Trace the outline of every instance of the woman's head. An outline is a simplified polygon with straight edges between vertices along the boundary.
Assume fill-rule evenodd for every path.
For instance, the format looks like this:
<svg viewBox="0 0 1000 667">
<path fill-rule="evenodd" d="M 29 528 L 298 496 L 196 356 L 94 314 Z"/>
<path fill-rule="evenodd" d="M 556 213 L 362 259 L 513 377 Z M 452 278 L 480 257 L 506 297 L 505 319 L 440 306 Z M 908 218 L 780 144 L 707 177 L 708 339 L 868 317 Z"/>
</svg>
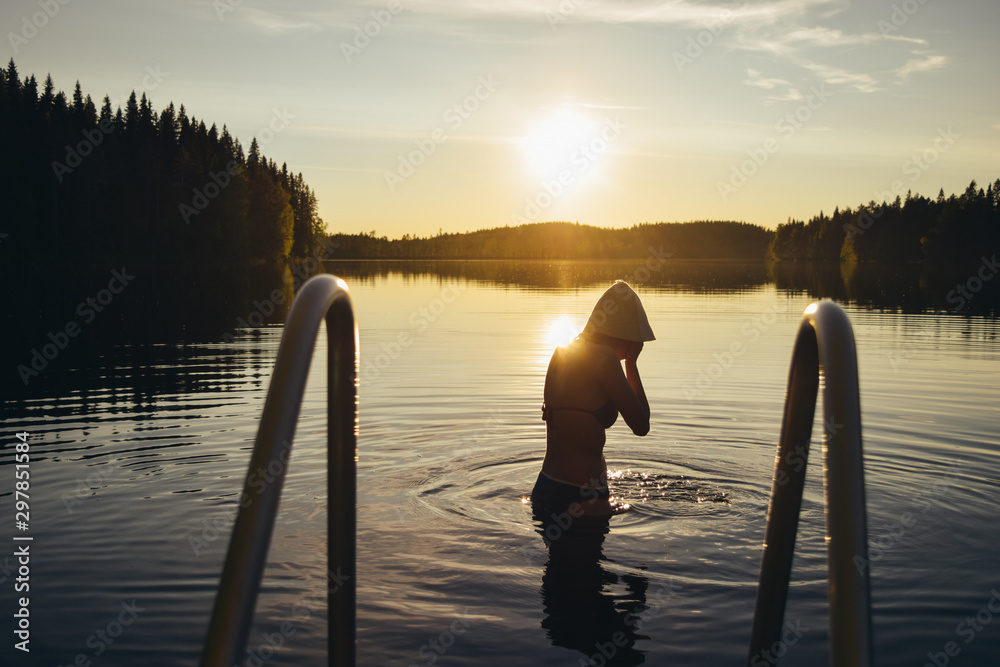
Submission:
<svg viewBox="0 0 1000 667">
<path fill-rule="evenodd" d="M 611 348 L 619 360 L 624 360 L 627 356 L 630 349 L 638 343 L 619 338 L 613 337 L 598 333 L 585 331 L 581 333 L 580 337 L 590 342 L 605 345 Z"/>
<path fill-rule="evenodd" d="M 638 296 L 626 282 L 618 281 L 606 290 L 598 300 L 584 329 L 585 334 L 598 335 L 630 342 L 642 342 L 656 340 Z"/>
</svg>

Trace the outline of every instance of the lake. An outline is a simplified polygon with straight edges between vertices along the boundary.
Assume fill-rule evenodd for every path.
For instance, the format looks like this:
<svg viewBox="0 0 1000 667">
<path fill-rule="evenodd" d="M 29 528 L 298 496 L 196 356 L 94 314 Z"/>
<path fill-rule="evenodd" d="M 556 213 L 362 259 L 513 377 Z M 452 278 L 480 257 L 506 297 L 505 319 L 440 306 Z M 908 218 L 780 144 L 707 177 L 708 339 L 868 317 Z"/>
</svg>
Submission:
<svg viewBox="0 0 1000 667">
<path fill-rule="evenodd" d="M 802 312 L 818 296 L 834 296 L 846 307 L 858 342 L 876 657 L 879 665 L 993 664 L 1000 653 L 1000 621 L 991 623 L 1000 604 L 1000 523 L 996 519 L 1000 481 L 1000 334 L 993 292 L 979 291 L 966 309 L 948 311 L 948 284 L 876 280 L 876 297 L 855 291 L 856 280 L 770 273 L 763 265 L 675 263 L 650 272 L 637 262 L 327 262 L 349 284 L 360 327 L 358 507 L 358 663 L 366 665 L 720 665 L 745 664 L 775 453 L 793 340 Z M 94 361 L 64 360 L 3 406 L 0 501 L 6 547 L 0 558 L 7 640 L 0 651 L 5 665 L 191 665 L 199 656 L 282 327 L 238 329 L 235 341 L 137 342 L 113 347 Z M 652 410 L 650 434 L 633 437 L 621 419 L 608 432 L 606 453 L 613 493 L 632 509 L 613 517 L 608 528 L 548 552 L 526 502 L 545 449 L 540 407 L 545 368 L 554 345 L 584 324 L 599 294 L 615 279 L 627 279 L 641 296 L 657 341 L 647 344 L 638 362 Z M 320 336 L 248 649 L 248 665 L 313 665 L 325 658 L 325 337 Z M 781 665 L 828 663 L 826 555 L 819 423 L 816 419 L 786 618 L 793 629 Z M 11 632 L 16 572 L 13 481 L 17 432 L 28 432 L 31 465 L 30 655 L 14 651 Z"/>
</svg>

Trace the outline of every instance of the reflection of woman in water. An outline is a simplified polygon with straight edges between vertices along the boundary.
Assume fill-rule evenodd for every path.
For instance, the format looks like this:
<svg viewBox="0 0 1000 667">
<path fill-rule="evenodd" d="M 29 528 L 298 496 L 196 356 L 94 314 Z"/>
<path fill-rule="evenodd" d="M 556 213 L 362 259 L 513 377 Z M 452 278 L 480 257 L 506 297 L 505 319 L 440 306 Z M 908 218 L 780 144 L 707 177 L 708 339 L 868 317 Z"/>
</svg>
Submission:
<svg viewBox="0 0 1000 667">
<path fill-rule="evenodd" d="M 645 342 L 655 339 L 638 296 L 626 283 L 618 281 L 599 298 L 583 332 L 568 346 L 557 348 L 550 361 L 545 380 L 542 417 L 547 423 L 546 452 L 541 471 L 530 496 L 536 511 L 547 515 L 568 513 L 574 517 L 586 515 L 609 515 L 611 511 L 606 465 L 603 452 L 606 439 L 605 432 L 616 420 L 619 412 L 636 435 L 643 436 L 649 431 L 650 410 L 637 369 L 637 359 Z"/>
<path fill-rule="evenodd" d="M 639 570 L 617 573 L 604 566 L 603 543 L 608 530 L 609 517 L 588 517 L 575 518 L 572 527 L 559 535 L 558 539 L 549 541 L 549 558 L 544 567 L 540 589 L 543 616 L 540 623 L 552 645 L 577 651 L 588 658 L 578 664 L 620 667 L 639 665 L 645 663 L 645 651 L 637 647 L 639 640 L 650 638 L 640 633 L 647 604 L 648 578 Z M 550 524 L 546 529 L 548 539 L 553 533 Z"/>
</svg>

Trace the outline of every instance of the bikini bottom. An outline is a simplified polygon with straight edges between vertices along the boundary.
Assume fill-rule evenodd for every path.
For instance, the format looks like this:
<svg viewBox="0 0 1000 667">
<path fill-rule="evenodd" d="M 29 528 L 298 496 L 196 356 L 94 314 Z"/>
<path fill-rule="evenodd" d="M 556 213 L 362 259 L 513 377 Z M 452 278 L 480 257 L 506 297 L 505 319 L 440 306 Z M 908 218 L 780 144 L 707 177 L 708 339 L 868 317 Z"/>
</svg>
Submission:
<svg viewBox="0 0 1000 667">
<path fill-rule="evenodd" d="M 531 501 L 534 508 L 549 512 L 562 513 L 566 511 L 574 504 L 592 503 L 598 499 L 610 499 L 610 492 L 609 488 L 592 488 L 580 487 L 553 479 L 541 471 L 531 492 Z"/>
</svg>

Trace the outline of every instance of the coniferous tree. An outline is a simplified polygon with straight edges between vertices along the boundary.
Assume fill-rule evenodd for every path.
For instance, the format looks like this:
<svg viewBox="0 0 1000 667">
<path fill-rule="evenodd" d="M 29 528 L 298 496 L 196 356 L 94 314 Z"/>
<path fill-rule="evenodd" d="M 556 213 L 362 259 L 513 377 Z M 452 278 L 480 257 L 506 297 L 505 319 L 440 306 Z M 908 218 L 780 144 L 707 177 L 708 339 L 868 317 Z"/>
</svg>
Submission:
<svg viewBox="0 0 1000 667">
<path fill-rule="evenodd" d="M 305 183 L 263 156 L 255 139 L 248 160 L 241 145 L 225 128 L 189 116 L 185 107 L 170 103 L 158 114 L 149 96 L 132 91 L 121 107 L 104 95 L 99 110 L 77 81 L 69 101 L 48 75 L 40 93 L 35 76 L 21 78 L 12 59 L 0 72 L 0 150 L 6 159 L 0 165 L 0 180 L 11 194 L 3 243 L 7 258 L 3 266 L 24 287 L 13 296 L 14 308 L 39 314 L 25 319 L 24 336 L 64 325 L 78 304 L 92 294 L 111 269 L 137 271 L 155 295 L 145 313 L 151 320 L 166 319 L 171 308 L 154 306 L 188 292 L 192 282 L 232 284 L 242 267 L 258 264 L 284 265 L 302 226 L 316 225 L 315 200 Z M 110 315 L 103 319 L 108 331 L 115 331 Z M 301 240 L 295 249 L 315 247 Z M 304 218 L 296 225 L 296 209 Z M 289 204 L 294 189 L 296 206 Z"/>
</svg>

